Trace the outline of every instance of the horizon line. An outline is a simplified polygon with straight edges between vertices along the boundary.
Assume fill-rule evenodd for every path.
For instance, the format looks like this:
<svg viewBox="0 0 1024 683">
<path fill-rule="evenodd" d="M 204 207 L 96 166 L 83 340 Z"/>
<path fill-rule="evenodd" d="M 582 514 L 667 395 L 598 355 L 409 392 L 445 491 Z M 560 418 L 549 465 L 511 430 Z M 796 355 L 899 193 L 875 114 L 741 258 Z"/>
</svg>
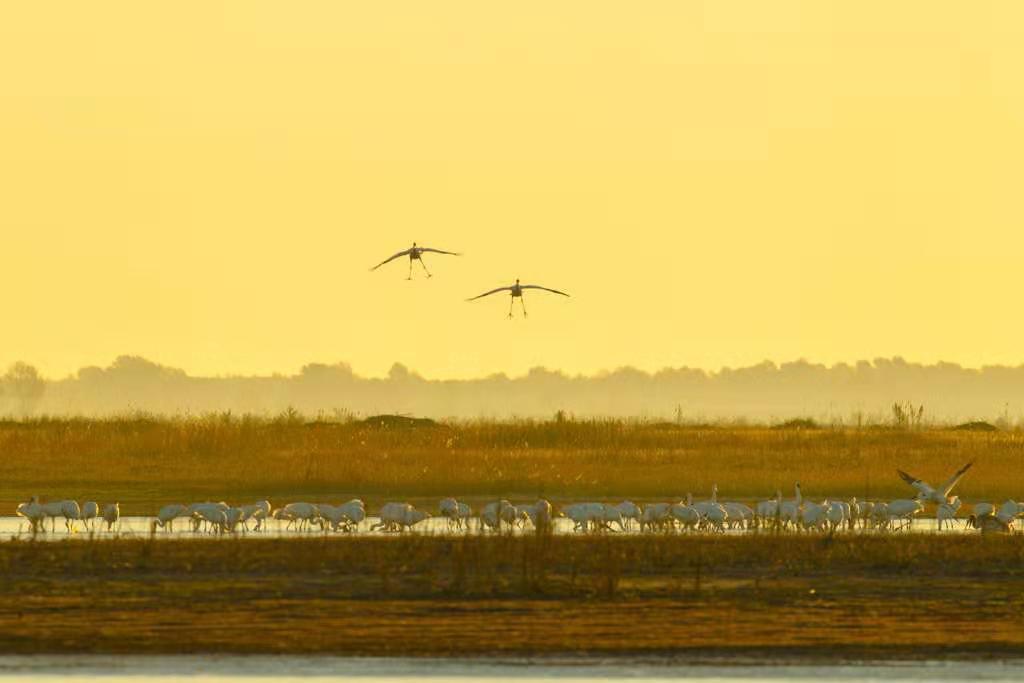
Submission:
<svg viewBox="0 0 1024 683">
<path fill-rule="evenodd" d="M 877 369 L 888 366 L 928 369 L 943 368 L 980 373 L 991 370 L 1018 370 L 1024 368 L 1024 360 L 1015 365 L 995 363 L 977 366 L 964 365 L 953 361 L 918 362 L 896 355 L 829 363 L 813 361 L 805 357 L 784 361 L 766 359 L 747 365 L 723 365 L 715 369 L 690 365 L 664 366 L 656 370 L 648 370 L 627 364 L 586 373 L 572 373 L 542 365 L 533 366 L 521 374 L 512 374 L 502 371 L 472 376 L 444 377 L 427 377 L 399 361 L 394 361 L 387 373 L 382 375 L 360 374 L 346 361 L 325 362 L 313 360 L 302 365 L 294 372 L 275 371 L 260 373 L 191 374 L 186 368 L 165 364 L 137 354 L 119 354 L 106 366 L 87 364 L 68 374 L 56 377 L 39 374 L 40 378 L 48 382 L 56 382 L 79 379 L 84 371 L 97 370 L 103 372 L 114 371 L 126 366 L 172 372 L 190 379 L 291 378 L 303 376 L 309 369 L 346 370 L 354 377 L 363 380 L 392 380 L 397 375 L 404 375 L 430 382 L 468 382 L 502 378 L 510 380 L 526 379 L 536 373 L 546 373 L 570 379 L 598 379 L 627 372 L 654 377 L 664 373 L 679 372 L 693 372 L 714 378 L 728 373 L 757 370 L 782 371 L 796 366 L 829 371 L 847 368 L 853 370 L 862 368 Z M 37 369 L 31 362 L 19 360 L 8 364 L 8 369 L 21 364 Z"/>
</svg>

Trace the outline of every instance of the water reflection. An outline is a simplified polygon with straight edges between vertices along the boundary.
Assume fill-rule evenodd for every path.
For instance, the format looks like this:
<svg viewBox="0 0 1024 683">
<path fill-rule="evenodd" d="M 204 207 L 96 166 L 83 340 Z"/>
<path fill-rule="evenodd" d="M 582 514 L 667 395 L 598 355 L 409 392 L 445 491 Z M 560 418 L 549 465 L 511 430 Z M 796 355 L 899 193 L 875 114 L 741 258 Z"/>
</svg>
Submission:
<svg viewBox="0 0 1024 683">
<path fill-rule="evenodd" d="M 105 525 L 97 524 L 94 534 L 84 530 L 79 521 L 76 533 L 67 534 L 62 519 L 57 522 L 55 531 L 50 532 L 51 522 L 47 520 L 46 533 L 37 534 L 37 540 L 45 541 L 75 539 L 122 537 L 149 537 L 151 517 L 122 517 L 112 532 L 105 531 Z M 308 537 L 324 533 L 317 528 L 311 531 L 299 531 L 287 528 L 285 521 L 269 520 L 267 529 L 262 532 L 240 532 L 234 535 L 240 538 L 293 537 Z M 10 540 L 14 538 L 28 539 L 32 537 L 26 519 L 13 517 L 0 517 L 0 540 Z M 932 533 L 953 534 L 969 532 L 978 533 L 962 523 L 953 529 L 947 528 L 938 533 L 935 519 L 915 519 L 909 531 L 913 533 Z M 441 535 L 464 533 L 450 529 L 446 519 L 434 517 L 417 524 L 410 533 Z M 154 537 L 158 539 L 184 538 L 193 539 L 212 539 L 214 535 L 192 532 L 186 519 L 178 520 L 174 532 L 158 530 Z M 393 535 L 381 531 L 371 532 L 369 528 L 380 520 L 376 517 L 369 517 L 357 526 L 358 535 Z M 573 534 L 573 523 L 569 520 L 560 517 L 553 522 L 554 532 L 558 534 Z M 533 534 L 532 526 L 513 530 L 515 534 Z M 730 535 L 755 533 L 742 530 L 732 530 L 725 533 Z M 873 534 L 878 532 L 859 529 L 855 531 L 842 533 Z M 469 533 L 479 533 L 475 519 Z M 615 534 L 639 534 L 635 527 L 631 530 Z M 341 538 L 348 534 L 330 532 L 329 535 Z"/>
<path fill-rule="evenodd" d="M 0 679 L 11 681 L 53 682 L 73 678 L 122 683 L 185 678 L 194 681 L 348 681 L 362 683 L 429 681 L 498 681 L 505 683 L 557 680 L 566 683 L 577 681 L 624 680 L 649 682 L 683 680 L 705 683 L 720 681 L 729 683 L 833 680 L 848 683 L 918 681 L 1024 681 L 1024 660 L 1005 662 L 918 662 L 875 664 L 819 665 L 792 665 L 778 666 L 735 662 L 725 666 L 676 664 L 653 660 L 441 660 L 390 658 L 358 658 L 269 656 L 0 656 Z"/>
</svg>

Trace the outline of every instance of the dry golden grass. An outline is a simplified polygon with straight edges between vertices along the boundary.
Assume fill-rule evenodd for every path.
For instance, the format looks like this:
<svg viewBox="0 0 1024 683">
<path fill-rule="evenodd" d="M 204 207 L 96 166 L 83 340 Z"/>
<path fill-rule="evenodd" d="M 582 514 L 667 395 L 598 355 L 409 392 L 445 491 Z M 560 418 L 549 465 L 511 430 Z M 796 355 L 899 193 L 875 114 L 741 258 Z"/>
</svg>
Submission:
<svg viewBox="0 0 1024 683">
<path fill-rule="evenodd" d="M 923 658 L 1024 655 L 1024 545 L 1019 537 L 905 535 L 889 537 L 859 536 L 830 539 L 788 536 L 702 537 L 382 537 L 184 541 L 0 542 L 0 652 L 186 652 L 302 652 L 386 655 L 567 654 L 665 654 L 686 657 L 713 656 Z"/>
<path fill-rule="evenodd" d="M 237 501 L 266 497 L 277 503 L 303 498 L 318 500 L 358 494 L 373 506 L 387 499 L 432 500 L 450 494 L 478 501 L 500 495 L 527 498 L 544 495 L 555 501 L 580 498 L 652 500 L 684 496 L 689 491 L 704 496 L 717 481 L 723 498 L 744 500 L 767 498 L 779 487 L 789 496 L 794 482 L 800 480 L 808 497 L 900 497 L 913 493 L 894 473 L 897 466 L 935 483 L 969 460 L 976 463 L 956 491 L 966 500 L 997 500 L 1024 497 L 1024 435 L 1015 432 L 975 433 L 937 429 L 914 431 L 866 429 L 779 430 L 760 427 L 693 427 L 620 421 L 560 422 L 473 422 L 414 428 L 378 428 L 359 423 L 307 423 L 297 418 L 268 419 L 216 415 L 181 419 L 46 419 L 0 423 L 0 451 L 4 464 L 0 503 L 8 508 L 36 493 L 47 498 L 119 500 L 125 514 L 151 514 L 160 504 L 212 498 Z"/>
</svg>

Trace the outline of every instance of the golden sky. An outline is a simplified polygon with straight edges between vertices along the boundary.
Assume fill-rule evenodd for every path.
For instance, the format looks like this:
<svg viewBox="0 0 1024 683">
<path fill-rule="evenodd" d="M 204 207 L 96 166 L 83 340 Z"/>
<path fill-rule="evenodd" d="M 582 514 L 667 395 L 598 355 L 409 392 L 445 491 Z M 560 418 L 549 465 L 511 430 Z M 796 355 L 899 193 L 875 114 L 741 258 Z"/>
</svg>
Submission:
<svg viewBox="0 0 1024 683">
<path fill-rule="evenodd" d="M 646 369 L 685 365 L 713 368 L 803 357 L 827 363 L 899 354 L 915 360 L 1018 364 L 1024 355 L 1021 165 L 1024 161 L 1024 4 L 1016 2 L 718 0 L 623 3 L 594 0 L 495 2 L 466 1 L 9 2 L 0 9 L 0 290 L 3 294 L 0 365 L 23 358 L 53 377 L 130 352 L 198 374 L 295 372 L 303 363 L 347 361 L 361 374 L 382 375 L 397 360 L 430 377 L 465 377 L 542 365 L 575 373 L 633 365 Z M 467 254 L 432 258 L 433 280 L 405 281 L 406 261 L 369 273 L 369 266 L 414 241 Z M 464 299 L 517 278 L 569 291 L 573 299 L 528 293 L 529 320 L 506 320 L 508 298 Z"/>
</svg>

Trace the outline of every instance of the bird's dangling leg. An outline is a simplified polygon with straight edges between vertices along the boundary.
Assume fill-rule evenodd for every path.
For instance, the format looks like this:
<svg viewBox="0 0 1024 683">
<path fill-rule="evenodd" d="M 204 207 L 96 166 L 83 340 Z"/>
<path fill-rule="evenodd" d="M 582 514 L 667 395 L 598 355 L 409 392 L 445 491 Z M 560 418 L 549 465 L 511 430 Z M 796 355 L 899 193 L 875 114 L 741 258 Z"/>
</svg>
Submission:
<svg viewBox="0 0 1024 683">
<path fill-rule="evenodd" d="M 514 303 L 515 297 L 511 297 L 510 300 L 510 308 L 508 316 L 509 320 L 513 318 Z"/>
<path fill-rule="evenodd" d="M 421 256 L 419 260 L 420 263 L 426 273 L 428 278 L 432 277 L 432 275 L 427 268 L 424 261 Z"/>
<path fill-rule="evenodd" d="M 409 266 L 409 270 L 407 280 L 412 280 L 413 260 L 410 256 Z"/>
<path fill-rule="evenodd" d="M 525 297 L 520 296 L 520 299 L 522 307 L 524 319 L 527 317 L 527 313 L 525 305 Z"/>
</svg>

